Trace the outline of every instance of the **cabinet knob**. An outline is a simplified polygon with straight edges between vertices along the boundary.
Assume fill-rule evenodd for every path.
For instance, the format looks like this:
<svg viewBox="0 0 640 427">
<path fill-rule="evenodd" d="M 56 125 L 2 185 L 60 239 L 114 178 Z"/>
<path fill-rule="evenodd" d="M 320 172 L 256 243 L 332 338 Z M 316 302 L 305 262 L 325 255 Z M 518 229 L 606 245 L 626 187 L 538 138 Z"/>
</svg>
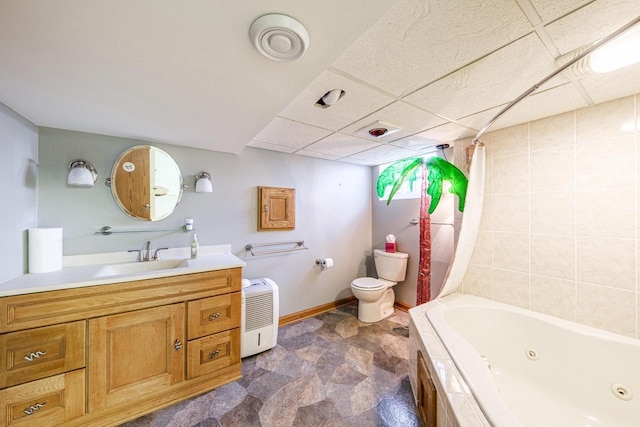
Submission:
<svg viewBox="0 0 640 427">
<path fill-rule="evenodd" d="M 209 359 L 213 359 L 217 357 L 220 353 L 221 352 L 220 349 L 217 349 L 216 351 L 209 353 L 208 357 Z"/>
<path fill-rule="evenodd" d="M 212 321 L 218 319 L 221 315 L 221 313 L 219 312 L 215 312 L 217 313 L 214 313 L 209 316 L 209 320 Z"/>
<path fill-rule="evenodd" d="M 24 357 L 25 360 L 29 362 L 33 362 L 35 359 L 39 359 L 39 358 L 47 353 L 47 350 L 42 351 L 38 350 L 39 351 L 32 352 Z"/>
<path fill-rule="evenodd" d="M 23 410 L 23 412 L 27 415 L 33 415 L 33 414 L 46 406 L 46 402 L 42 402 L 44 403 L 36 403 L 33 405 L 31 405 Z"/>
<path fill-rule="evenodd" d="M 174 347 L 176 351 L 182 349 L 183 345 L 180 340 L 176 339 L 174 343 Z"/>
</svg>

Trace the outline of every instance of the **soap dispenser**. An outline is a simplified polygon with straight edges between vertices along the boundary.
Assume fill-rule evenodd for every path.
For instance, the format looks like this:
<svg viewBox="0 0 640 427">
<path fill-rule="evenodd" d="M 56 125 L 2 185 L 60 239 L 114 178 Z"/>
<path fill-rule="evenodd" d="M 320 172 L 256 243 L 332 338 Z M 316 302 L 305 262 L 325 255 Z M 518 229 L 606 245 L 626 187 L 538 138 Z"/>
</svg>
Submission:
<svg viewBox="0 0 640 427">
<path fill-rule="evenodd" d="M 198 256 L 199 246 L 199 244 L 197 238 L 197 234 L 194 234 L 194 236 L 191 245 L 191 258 L 194 259 Z"/>
</svg>

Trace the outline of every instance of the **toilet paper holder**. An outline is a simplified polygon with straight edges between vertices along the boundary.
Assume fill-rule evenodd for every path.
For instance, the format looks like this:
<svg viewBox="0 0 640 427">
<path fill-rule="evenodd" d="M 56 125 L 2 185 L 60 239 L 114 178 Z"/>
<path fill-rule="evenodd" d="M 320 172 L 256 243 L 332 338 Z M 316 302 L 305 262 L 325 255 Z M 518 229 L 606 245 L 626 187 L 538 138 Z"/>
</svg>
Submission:
<svg viewBox="0 0 640 427">
<path fill-rule="evenodd" d="M 330 258 L 319 258 L 314 262 L 318 265 L 320 265 L 322 270 L 324 270 L 333 266 L 333 260 Z"/>
</svg>

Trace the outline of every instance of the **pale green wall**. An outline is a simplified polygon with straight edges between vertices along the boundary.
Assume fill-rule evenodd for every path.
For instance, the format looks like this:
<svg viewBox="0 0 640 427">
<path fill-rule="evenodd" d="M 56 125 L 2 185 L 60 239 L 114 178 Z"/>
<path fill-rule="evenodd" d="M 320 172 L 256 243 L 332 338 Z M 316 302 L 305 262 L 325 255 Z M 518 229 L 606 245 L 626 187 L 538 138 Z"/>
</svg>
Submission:
<svg viewBox="0 0 640 427">
<path fill-rule="evenodd" d="M 110 189 L 102 184 L 118 155 L 128 147 L 149 142 L 40 127 L 39 134 L 40 178 L 38 216 L 40 226 L 64 227 L 64 255 L 120 251 L 139 248 L 149 239 L 154 247 L 172 247 L 189 246 L 191 234 L 179 232 L 163 232 L 120 234 L 105 237 L 94 233 L 106 224 L 118 229 L 152 229 L 181 227 L 185 218 L 193 218 L 201 245 L 231 244 L 233 252 L 247 262 L 244 277 L 272 277 L 280 286 L 281 316 L 350 296 L 350 282 L 365 273 L 364 262 L 371 249 L 371 168 L 250 148 L 246 148 L 238 155 L 234 155 L 162 144 L 153 144 L 169 153 L 177 162 L 190 188 L 184 193 L 182 201 L 173 214 L 164 220 L 150 223 L 131 219 L 119 210 L 112 198 Z M 257 186 L 287 187 L 296 189 L 296 229 L 292 231 L 257 232 Z M 67 165 L 75 158 L 83 158 L 91 162 L 98 170 L 100 177 L 97 185 L 91 188 L 71 188 L 66 185 Z M 248 243 L 284 242 L 303 239 L 310 250 L 286 254 L 257 257 L 249 256 L 243 247 Z M 209 194 L 194 193 L 194 175 L 201 170 L 210 172 L 213 177 L 214 192 Z M 314 260 L 321 257 L 332 257 L 335 261 L 335 267 L 322 273 Z"/>
<path fill-rule="evenodd" d="M 10 280 L 27 272 L 28 267 L 26 262 L 27 240 L 27 228 L 37 227 L 37 180 L 38 142 L 37 127 L 4 105 L 0 103 L 0 146 L 2 150 L 0 157 L 0 187 L 3 200 L 2 213 L 0 217 L 0 283 Z"/>
</svg>

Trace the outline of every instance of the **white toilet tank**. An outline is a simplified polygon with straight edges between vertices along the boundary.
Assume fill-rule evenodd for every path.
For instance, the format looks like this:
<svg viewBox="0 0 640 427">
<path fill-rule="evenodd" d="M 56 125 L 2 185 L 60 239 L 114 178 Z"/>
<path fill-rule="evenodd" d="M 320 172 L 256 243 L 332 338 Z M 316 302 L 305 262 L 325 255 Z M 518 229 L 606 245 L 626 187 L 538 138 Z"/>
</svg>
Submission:
<svg viewBox="0 0 640 427">
<path fill-rule="evenodd" d="M 406 275 L 406 270 L 408 257 L 408 253 L 397 252 L 393 253 L 384 251 L 385 250 L 374 249 L 374 260 L 377 272 L 379 278 L 394 282 L 399 282 L 404 280 Z"/>
</svg>

